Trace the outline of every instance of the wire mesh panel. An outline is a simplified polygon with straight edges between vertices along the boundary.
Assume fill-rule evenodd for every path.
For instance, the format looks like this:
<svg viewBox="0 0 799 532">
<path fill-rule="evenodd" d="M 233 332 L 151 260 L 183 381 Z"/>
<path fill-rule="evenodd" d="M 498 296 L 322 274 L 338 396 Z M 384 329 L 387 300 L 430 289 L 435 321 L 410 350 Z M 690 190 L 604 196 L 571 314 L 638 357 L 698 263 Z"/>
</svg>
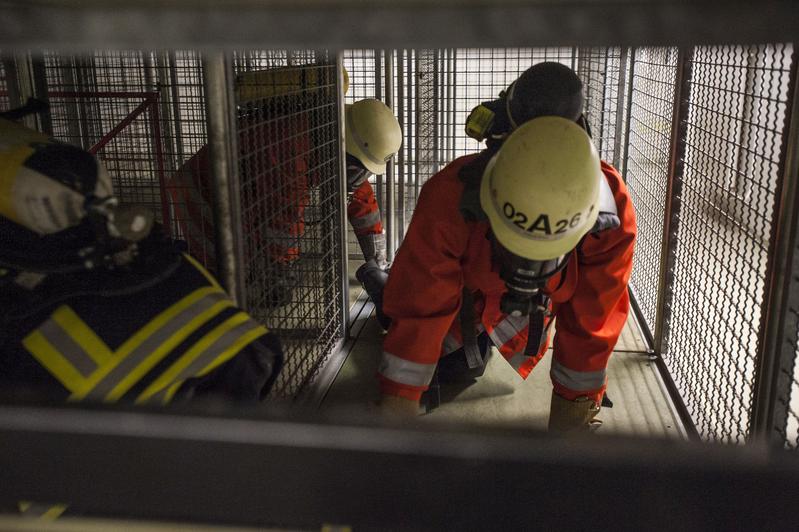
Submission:
<svg viewBox="0 0 799 532">
<path fill-rule="evenodd" d="M 341 296 L 342 290 L 341 239 L 344 229 L 340 224 L 339 155 L 335 58 L 320 52 L 253 51 L 236 54 L 236 95 L 242 218 L 245 249 L 245 281 L 248 311 L 280 336 L 284 346 L 286 364 L 272 392 L 274 397 L 293 398 L 311 379 L 340 336 L 342 320 Z"/>
<path fill-rule="evenodd" d="M 48 54 L 45 60 L 54 137 L 94 152 L 103 160 L 112 178 L 115 193 L 123 203 L 134 203 L 150 207 L 161 221 L 169 221 L 165 190 L 165 162 L 160 126 L 158 95 L 146 78 L 143 56 L 140 52 L 103 52 L 83 57 L 69 58 Z"/>
<path fill-rule="evenodd" d="M 772 225 L 779 171 L 792 47 L 786 45 L 750 46 L 698 47 L 693 53 L 684 173 L 681 185 L 679 223 L 676 238 L 672 311 L 664 359 L 702 436 L 710 439 L 743 442 L 748 433 Z"/>
<path fill-rule="evenodd" d="M 780 380 L 786 384 L 787 392 L 780 395 L 778 399 L 779 403 L 778 411 L 783 412 L 785 416 L 778 420 L 774 428 L 786 447 L 795 450 L 799 449 L 799 301 L 797 297 L 793 297 L 789 309 L 790 313 L 788 322 L 794 326 L 786 331 L 785 342 L 793 348 L 793 357 L 784 357 L 780 365 Z M 799 277 L 795 274 L 791 278 L 792 292 L 796 294 Z M 799 267 L 799 260 L 794 259 L 794 273 Z M 795 257 L 799 257 L 799 246 L 794 251 Z"/>
<path fill-rule="evenodd" d="M 626 51 L 622 57 L 622 48 L 578 48 L 577 72 L 584 85 L 585 101 L 585 115 L 590 127 L 593 138 L 602 159 L 612 164 L 619 170 L 623 142 L 624 98 L 624 79 L 621 75 L 623 70 L 627 68 L 627 60 Z"/>
<path fill-rule="evenodd" d="M 363 99 L 373 98 L 382 100 L 382 87 L 384 87 L 384 71 L 382 67 L 382 52 L 371 49 L 363 49 L 359 50 L 348 50 L 343 53 L 342 61 L 349 78 L 349 89 L 345 95 L 345 103 L 350 104 Z M 370 175 L 369 181 L 372 185 L 379 206 L 382 214 L 384 205 L 385 175 Z M 349 259 L 358 261 L 363 259 L 356 236 L 350 225 L 348 231 L 348 241 Z"/>
<path fill-rule="evenodd" d="M 0 63 L 0 111 L 4 111 L 10 108 L 7 83 L 5 69 L 1 60 Z"/>
<path fill-rule="evenodd" d="M 199 56 L 194 52 L 149 53 L 137 51 L 107 51 L 73 57 L 50 53 L 45 55 L 46 75 L 55 137 L 96 153 L 108 169 L 117 195 L 123 203 L 135 203 L 150 207 L 172 236 L 187 241 L 188 251 L 213 270 L 212 222 L 210 212 L 210 194 L 200 177 L 203 157 L 207 160 L 204 99 L 202 93 L 202 74 Z"/>
<path fill-rule="evenodd" d="M 658 293 L 661 276 L 660 268 L 671 137 L 675 78 L 677 65 L 677 50 L 672 48 L 639 48 L 635 52 L 632 70 L 630 104 L 628 111 L 629 129 L 626 148 L 625 175 L 629 191 L 636 209 L 637 221 L 637 239 L 630 285 L 635 293 L 643 319 L 650 330 L 655 331 L 657 315 Z"/>
<path fill-rule="evenodd" d="M 500 92 L 504 90 L 523 72 L 532 65 L 546 61 L 555 61 L 560 62 L 572 68 L 576 67 L 576 49 L 568 47 L 549 48 L 462 49 L 455 50 L 454 70 L 453 119 L 456 157 L 480 151 L 481 144 L 465 135 L 464 128 L 469 112 L 481 102 L 497 98 Z"/>
</svg>

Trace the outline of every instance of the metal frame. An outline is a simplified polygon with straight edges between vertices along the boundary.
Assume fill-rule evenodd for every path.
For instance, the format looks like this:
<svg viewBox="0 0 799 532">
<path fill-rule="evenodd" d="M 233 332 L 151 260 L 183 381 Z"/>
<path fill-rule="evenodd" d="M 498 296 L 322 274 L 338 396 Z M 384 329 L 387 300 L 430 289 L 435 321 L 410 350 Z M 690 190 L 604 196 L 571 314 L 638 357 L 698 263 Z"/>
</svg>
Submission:
<svg viewBox="0 0 799 532">
<path fill-rule="evenodd" d="M 395 202 L 395 172 L 393 164 L 388 164 L 386 168 L 385 181 L 385 196 L 384 211 L 382 212 L 387 244 L 387 261 L 392 262 L 397 244 L 396 235 Z M 394 91 L 394 50 L 388 49 L 385 53 L 385 97 L 384 102 L 389 108 L 394 109 L 395 104 Z"/>
<path fill-rule="evenodd" d="M 790 306 L 799 300 L 799 285 L 794 278 L 799 270 L 799 256 L 796 252 L 799 236 L 799 93 L 796 89 L 799 53 L 794 49 L 789 87 L 791 92 L 783 137 L 781 178 L 779 184 L 777 214 L 774 218 L 772 226 L 773 237 L 770 248 L 765 306 L 766 312 L 762 313 L 759 361 L 755 386 L 755 396 L 752 412 L 750 439 L 761 439 L 779 446 L 785 445 L 785 429 L 791 393 L 791 376 L 780 372 L 783 367 L 792 367 L 797 358 L 796 343 L 796 333 L 799 321 L 791 312 Z"/>
<path fill-rule="evenodd" d="M 205 54 L 203 61 L 205 75 L 206 107 L 208 126 L 208 142 L 210 153 L 212 179 L 214 190 L 213 195 L 214 223 L 218 277 L 223 287 L 239 306 L 246 305 L 245 287 L 243 282 L 241 237 L 239 233 L 241 226 L 239 195 L 233 192 L 239 190 L 236 140 L 231 120 L 235 115 L 230 97 L 233 96 L 230 59 L 222 51 Z"/>
<path fill-rule="evenodd" d="M 799 518 L 795 495 L 799 489 L 799 462 L 783 452 L 763 456 L 739 447 L 639 440 L 598 436 L 589 440 L 562 440 L 523 430 L 450 429 L 428 425 L 366 425 L 338 416 L 325 421 L 259 415 L 239 409 L 217 411 L 230 417 L 78 409 L 1 406 L 0 411 L 0 502 L 12 503 L 18 500 L 67 501 L 84 515 L 129 516 L 133 511 L 138 519 L 191 519 L 201 522 L 311 528 L 330 522 L 355 529 L 526 529 L 530 527 L 530 495 L 536 494 L 535 528 L 545 529 L 612 529 L 668 529 L 677 517 L 683 530 L 731 529 L 790 529 Z"/>
<path fill-rule="evenodd" d="M 338 95 L 337 104 L 338 137 L 337 142 L 339 147 L 338 154 L 339 162 L 338 167 L 339 171 L 340 225 L 344 229 L 339 236 L 341 248 L 341 272 L 342 291 L 341 300 L 341 313 L 343 317 L 341 321 L 340 334 L 342 341 L 348 337 L 349 319 L 349 262 L 347 210 L 346 159 L 346 147 L 345 142 L 346 126 L 345 113 L 343 65 L 343 55 L 340 51 L 336 56 L 336 90 Z M 337 347 L 334 352 L 338 351 Z"/>
<path fill-rule="evenodd" d="M 165 0 L 154 10 L 150 2 L 90 2 L 13 0 L 4 3 L 2 16 L 7 30 L 0 35 L 0 50 L 16 47 L 90 49 L 94 47 L 136 47 L 161 48 L 236 47 L 343 48 L 381 47 L 526 46 L 568 45 L 578 42 L 583 46 L 705 43 L 790 41 L 799 33 L 799 5 L 793 0 L 732 0 L 722 5 L 712 1 L 646 0 L 575 2 L 544 0 L 533 2 L 466 0 L 448 2 L 388 1 L 373 0 L 366 5 L 345 0 L 300 0 L 293 2 L 242 0 L 230 3 Z"/>
</svg>

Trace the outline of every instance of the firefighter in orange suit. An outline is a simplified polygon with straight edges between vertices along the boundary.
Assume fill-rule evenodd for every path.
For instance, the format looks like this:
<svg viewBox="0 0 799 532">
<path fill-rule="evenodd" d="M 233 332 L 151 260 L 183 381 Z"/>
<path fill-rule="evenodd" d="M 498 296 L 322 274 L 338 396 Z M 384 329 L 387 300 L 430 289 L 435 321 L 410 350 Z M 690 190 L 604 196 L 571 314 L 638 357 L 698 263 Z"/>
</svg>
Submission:
<svg viewBox="0 0 799 532">
<path fill-rule="evenodd" d="M 589 135 L 581 124 L 582 84 L 571 70 L 557 63 L 543 63 L 530 68 L 497 100 L 474 110 L 466 132 L 486 134 L 488 150 L 455 160 L 424 184 L 409 230 L 393 264 L 383 296 L 383 312 L 391 319 L 379 369 L 382 410 L 393 414 L 416 415 L 420 398 L 436 372 L 445 381 L 453 374 L 480 375 L 492 344 L 522 377 L 527 377 L 547 350 L 551 325 L 557 317 L 551 373 L 553 387 L 549 423 L 550 430 L 585 430 L 599 423 L 596 418 L 606 387 L 606 365 L 627 318 L 629 303 L 627 287 L 631 269 L 636 226 L 632 202 L 622 179 L 612 166 L 600 161 Z"/>
</svg>

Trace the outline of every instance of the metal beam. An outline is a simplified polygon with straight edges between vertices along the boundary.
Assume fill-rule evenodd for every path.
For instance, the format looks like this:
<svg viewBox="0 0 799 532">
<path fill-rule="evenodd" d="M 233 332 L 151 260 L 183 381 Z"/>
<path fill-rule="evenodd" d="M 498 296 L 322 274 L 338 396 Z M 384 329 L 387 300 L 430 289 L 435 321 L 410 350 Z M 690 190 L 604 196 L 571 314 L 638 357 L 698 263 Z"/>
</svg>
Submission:
<svg viewBox="0 0 799 532">
<path fill-rule="evenodd" d="M 39 49 L 149 48 L 254 47 L 299 48 L 360 48 L 528 46 L 572 46 L 679 45 L 793 41 L 799 32 L 799 3 L 794 0 L 700 0 L 696 1 L 670 0 L 535 0 L 373 0 L 365 3 L 352 0 L 237 0 L 224 2 L 184 0 L 134 1 L 6 0 L 0 10 L 4 30 L 0 34 L 0 48 L 9 49 L 15 46 Z"/>
<path fill-rule="evenodd" d="M 796 332 L 799 325 L 799 317 L 790 309 L 799 307 L 799 284 L 795 277 L 799 269 L 799 254 L 796 249 L 799 242 L 799 94 L 796 87 L 799 65 L 799 54 L 794 49 L 789 85 L 791 93 L 788 100 L 780 166 L 780 180 L 775 195 L 778 201 L 772 223 L 768 271 L 764 292 L 766 296 L 761 321 L 759 343 L 758 365 L 754 389 L 754 399 L 752 407 L 751 438 L 756 440 L 761 439 L 780 446 L 785 444 L 785 431 L 790 404 L 793 379 L 793 367 L 797 362 L 797 347 Z"/>
<path fill-rule="evenodd" d="M 680 530 L 790 530 L 799 522 L 799 463 L 793 455 L 742 447 L 654 440 L 596 437 L 589 439 L 557 439 L 529 430 L 438 427 L 430 424 L 370 425 L 327 414 L 328 421 L 269 416 L 237 407 L 227 411 L 219 405 L 214 408 L 219 417 L 193 414 L 127 412 L 120 410 L 0 406 L 0 504 L 22 500 L 69 501 L 75 511 L 87 516 L 135 516 L 139 519 L 185 520 L 188 515 L 196 522 L 319 529 L 324 522 L 359 530 L 524 530 L 532 527 L 544 530 L 609 529 L 670 530 L 678 519 Z"/>
<path fill-rule="evenodd" d="M 238 170 L 236 144 L 236 134 L 232 124 L 234 108 L 230 99 L 233 93 L 229 72 L 231 66 L 224 52 L 207 53 L 203 59 L 207 119 L 208 123 L 208 140 L 213 188 L 213 199 L 214 225 L 216 248 L 215 252 L 218 276 L 223 286 L 238 305 L 244 307 L 246 303 L 246 295 L 243 279 L 243 264 L 241 250 Z"/>
<path fill-rule="evenodd" d="M 668 353 L 669 329 L 671 319 L 674 278 L 674 266 L 676 259 L 676 248 L 683 180 L 692 69 L 693 48 L 680 48 L 678 52 L 674 85 L 674 96 L 670 151 L 670 160 L 668 169 L 660 266 L 660 284 L 658 290 L 657 315 L 655 322 L 654 345 L 654 354 L 657 366 L 679 412 L 689 437 L 699 438 L 694 422 L 683 401 L 680 393 L 665 363 L 664 355 Z"/>
</svg>

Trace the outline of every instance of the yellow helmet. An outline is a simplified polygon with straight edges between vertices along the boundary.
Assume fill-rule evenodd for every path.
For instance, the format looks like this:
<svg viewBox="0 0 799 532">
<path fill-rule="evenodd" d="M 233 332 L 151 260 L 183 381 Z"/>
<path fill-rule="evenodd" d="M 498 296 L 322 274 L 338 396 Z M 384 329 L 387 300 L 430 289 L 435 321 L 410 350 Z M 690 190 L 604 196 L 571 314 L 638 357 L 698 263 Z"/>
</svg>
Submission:
<svg viewBox="0 0 799 532">
<path fill-rule="evenodd" d="M 76 225 L 86 216 L 87 198 L 107 199 L 113 196 L 111 180 L 103 165 L 96 157 L 77 147 L 57 142 L 43 134 L 11 121 L 0 119 L 0 216 L 41 235 L 55 233 Z"/>
<path fill-rule="evenodd" d="M 347 94 L 350 84 L 350 80 L 348 72 L 346 68 L 342 66 L 343 73 L 343 86 L 342 88 L 345 95 Z"/>
<path fill-rule="evenodd" d="M 488 218 L 496 240 L 506 249 L 517 256 L 536 261 L 552 260 L 569 253 L 592 228 L 597 218 L 600 184 L 603 177 L 597 152 L 588 134 L 573 121 L 552 115 L 531 120 L 518 127 L 507 139 L 486 168 L 482 178 L 480 195 L 481 205 Z"/>
<path fill-rule="evenodd" d="M 355 157 L 371 172 L 375 174 L 381 174 L 385 172 L 386 164 L 402 145 L 402 132 L 399 124 L 391 109 L 382 102 L 374 99 L 365 99 L 346 106 L 345 117 L 346 134 L 345 139 L 347 153 Z"/>
</svg>

